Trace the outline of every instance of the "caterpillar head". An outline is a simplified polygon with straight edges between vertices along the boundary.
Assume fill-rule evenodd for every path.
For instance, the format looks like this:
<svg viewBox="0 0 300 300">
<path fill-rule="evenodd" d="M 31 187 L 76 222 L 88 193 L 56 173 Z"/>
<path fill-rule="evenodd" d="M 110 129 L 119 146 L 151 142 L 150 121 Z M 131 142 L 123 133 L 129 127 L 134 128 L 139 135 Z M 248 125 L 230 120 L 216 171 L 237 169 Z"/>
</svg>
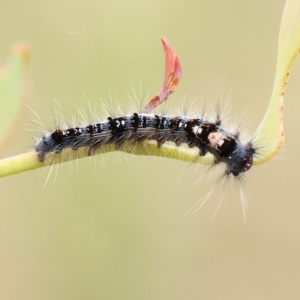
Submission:
<svg viewBox="0 0 300 300">
<path fill-rule="evenodd" d="M 226 161 L 227 167 L 225 172 L 227 175 L 232 174 L 237 177 L 240 173 L 243 173 L 247 171 L 252 167 L 253 163 L 253 155 L 255 152 L 255 150 L 250 144 L 245 147 L 236 147 L 236 149 L 227 157 Z"/>
</svg>

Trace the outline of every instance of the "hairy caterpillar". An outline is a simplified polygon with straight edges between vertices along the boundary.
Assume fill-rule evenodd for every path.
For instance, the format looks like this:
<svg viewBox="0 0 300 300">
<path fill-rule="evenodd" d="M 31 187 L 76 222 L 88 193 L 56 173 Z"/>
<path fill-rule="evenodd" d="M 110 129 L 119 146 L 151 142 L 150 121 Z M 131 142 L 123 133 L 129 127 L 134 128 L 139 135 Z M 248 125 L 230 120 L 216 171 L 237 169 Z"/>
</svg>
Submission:
<svg viewBox="0 0 300 300">
<path fill-rule="evenodd" d="M 226 163 L 226 174 L 237 176 L 241 173 L 248 171 L 251 167 L 253 163 L 253 156 L 255 149 L 250 141 L 244 145 L 239 141 L 238 134 L 232 133 L 221 127 L 221 121 L 211 122 L 204 119 L 193 119 L 183 116 L 158 115 L 141 113 L 142 114 L 134 113 L 131 115 L 121 116 L 116 118 L 108 117 L 108 120 L 83 126 L 64 129 L 58 128 L 53 132 L 42 137 L 35 145 L 35 150 L 40 161 L 43 162 L 48 153 L 59 153 L 64 149 L 68 148 L 75 151 L 79 148 L 84 147 L 88 147 L 88 156 L 92 155 L 99 148 L 104 145 L 110 144 L 114 144 L 117 151 L 125 141 L 130 141 L 132 146 L 144 140 L 155 140 L 158 148 L 167 141 L 174 142 L 178 148 L 182 143 L 186 143 L 190 147 L 197 147 L 199 150 L 199 155 L 204 156 L 208 153 L 213 154 L 215 163 Z"/>
</svg>

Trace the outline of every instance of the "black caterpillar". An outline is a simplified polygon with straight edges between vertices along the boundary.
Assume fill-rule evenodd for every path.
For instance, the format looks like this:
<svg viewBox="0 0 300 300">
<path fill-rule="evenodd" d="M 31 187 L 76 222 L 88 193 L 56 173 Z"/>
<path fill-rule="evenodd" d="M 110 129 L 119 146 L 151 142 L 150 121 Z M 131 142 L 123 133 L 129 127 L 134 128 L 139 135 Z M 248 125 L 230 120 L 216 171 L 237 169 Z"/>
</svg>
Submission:
<svg viewBox="0 0 300 300">
<path fill-rule="evenodd" d="M 157 141 L 157 148 L 167 141 L 172 141 L 178 146 L 185 142 L 190 147 L 197 147 L 199 150 L 199 155 L 204 156 L 208 153 L 213 154 L 215 163 L 222 162 L 226 164 L 225 174 L 237 176 L 241 173 L 248 171 L 251 167 L 253 163 L 253 157 L 255 150 L 251 142 L 243 144 L 239 141 L 237 134 L 233 134 L 222 128 L 220 119 L 215 123 L 199 118 L 193 118 L 167 115 L 165 116 L 160 116 L 153 114 L 135 113 L 132 115 L 126 115 L 121 117 L 113 118 L 109 117 L 106 121 L 90 124 L 91 125 L 71 128 L 65 130 L 57 128 L 54 132 L 44 136 L 36 143 L 35 148 L 39 161 L 43 162 L 48 153 L 58 153 L 67 148 L 75 150 L 81 147 L 88 147 L 88 155 L 92 155 L 100 146 L 108 144 L 114 144 L 117 151 L 124 141 L 132 141 L 133 145 L 146 139 Z"/>
</svg>

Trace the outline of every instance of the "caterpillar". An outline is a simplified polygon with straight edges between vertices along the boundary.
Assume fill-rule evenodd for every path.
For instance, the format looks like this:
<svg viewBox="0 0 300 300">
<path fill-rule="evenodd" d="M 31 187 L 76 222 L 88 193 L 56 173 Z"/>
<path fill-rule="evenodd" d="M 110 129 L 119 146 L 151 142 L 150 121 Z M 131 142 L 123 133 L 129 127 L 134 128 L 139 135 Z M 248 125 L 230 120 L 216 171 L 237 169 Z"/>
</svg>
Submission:
<svg viewBox="0 0 300 300">
<path fill-rule="evenodd" d="M 40 161 L 44 162 L 45 158 L 48 153 L 59 153 L 64 149 L 68 148 L 75 151 L 79 148 L 84 147 L 88 147 L 88 155 L 91 156 L 99 148 L 103 145 L 114 144 L 117 151 L 124 142 L 128 141 L 133 145 L 146 139 L 157 141 L 157 148 L 167 141 L 174 142 L 178 148 L 184 142 L 190 147 L 195 147 L 199 149 L 199 155 L 204 156 L 208 153 L 213 154 L 215 163 L 225 163 L 226 167 L 225 174 L 237 176 L 241 173 L 248 171 L 251 167 L 253 163 L 253 156 L 255 149 L 250 141 L 244 144 L 240 142 L 238 135 L 228 131 L 221 126 L 221 121 L 211 122 L 202 118 L 194 119 L 183 116 L 146 114 L 133 113 L 132 115 L 126 115 L 115 118 L 109 117 L 106 121 L 90 124 L 86 126 L 63 129 L 58 128 L 53 132 L 42 137 L 36 144 L 34 148 Z"/>
</svg>

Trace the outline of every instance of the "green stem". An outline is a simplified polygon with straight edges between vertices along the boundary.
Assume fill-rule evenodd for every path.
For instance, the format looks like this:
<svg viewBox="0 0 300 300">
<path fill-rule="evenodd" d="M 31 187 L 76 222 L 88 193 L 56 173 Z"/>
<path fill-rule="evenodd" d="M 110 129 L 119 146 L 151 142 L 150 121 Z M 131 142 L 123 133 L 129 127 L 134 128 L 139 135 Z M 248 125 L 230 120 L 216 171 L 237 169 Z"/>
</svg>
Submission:
<svg viewBox="0 0 300 300">
<path fill-rule="evenodd" d="M 88 156 L 88 148 L 87 147 L 76 150 L 65 149 L 58 154 L 56 153 L 48 153 L 44 162 L 40 162 L 37 157 L 37 153 L 34 151 L 16 156 L 0 160 L 0 177 L 8 176 L 44 167 L 51 165 L 70 161 Z M 117 150 L 120 151 L 136 155 L 164 157 L 194 163 L 209 165 L 213 163 L 213 155 L 207 155 L 204 157 L 199 156 L 199 152 L 196 148 L 176 147 L 174 145 L 166 143 L 159 148 L 158 149 L 156 141 L 145 141 L 133 145 L 131 141 L 127 141 Z M 108 144 L 100 147 L 93 155 L 117 151 L 114 144 Z"/>
</svg>

